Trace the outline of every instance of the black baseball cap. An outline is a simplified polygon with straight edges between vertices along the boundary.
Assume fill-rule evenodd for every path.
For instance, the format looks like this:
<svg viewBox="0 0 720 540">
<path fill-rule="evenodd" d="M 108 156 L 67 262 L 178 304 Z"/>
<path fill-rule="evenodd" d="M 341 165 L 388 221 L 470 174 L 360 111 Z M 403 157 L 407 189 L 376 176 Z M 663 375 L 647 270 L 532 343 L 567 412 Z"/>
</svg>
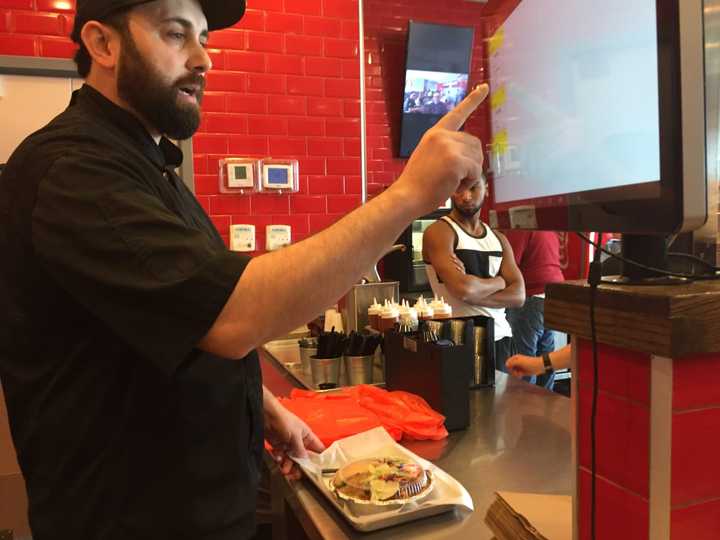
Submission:
<svg viewBox="0 0 720 540">
<path fill-rule="evenodd" d="M 94 20 L 100 21 L 113 13 L 156 0 L 77 0 L 75 19 L 71 37 L 76 43 L 80 43 L 80 33 L 84 25 L 89 21 Z M 245 0 L 197 0 L 200 4 L 208 23 L 208 30 L 212 31 L 232 26 L 241 19 L 245 11 Z"/>
</svg>

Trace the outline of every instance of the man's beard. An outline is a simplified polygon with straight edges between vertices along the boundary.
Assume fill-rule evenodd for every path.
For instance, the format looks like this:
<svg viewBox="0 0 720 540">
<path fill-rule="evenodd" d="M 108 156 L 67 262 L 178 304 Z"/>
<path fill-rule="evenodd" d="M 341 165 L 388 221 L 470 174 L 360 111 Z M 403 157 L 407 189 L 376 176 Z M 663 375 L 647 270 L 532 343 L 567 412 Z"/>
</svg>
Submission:
<svg viewBox="0 0 720 540">
<path fill-rule="evenodd" d="M 466 207 L 462 207 L 453 202 L 452 205 L 455 210 L 462 216 L 469 219 L 474 217 L 480 210 L 482 206 L 482 204 L 468 208 Z"/>
<path fill-rule="evenodd" d="M 171 138 L 180 140 L 190 138 L 197 130 L 200 123 L 200 108 L 192 105 L 183 106 L 178 103 L 180 88 L 184 86 L 193 86 L 199 88 L 195 94 L 198 104 L 201 102 L 206 80 L 196 73 L 177 80 L 173 85 L 168 85 L 154 68 L 146 62 L 137 48 L 131 35 L 127 31 L 123 36 L 122 53 L 118 70 L 118 93 L 143 119 L 159 132 Z"/>
</svg>

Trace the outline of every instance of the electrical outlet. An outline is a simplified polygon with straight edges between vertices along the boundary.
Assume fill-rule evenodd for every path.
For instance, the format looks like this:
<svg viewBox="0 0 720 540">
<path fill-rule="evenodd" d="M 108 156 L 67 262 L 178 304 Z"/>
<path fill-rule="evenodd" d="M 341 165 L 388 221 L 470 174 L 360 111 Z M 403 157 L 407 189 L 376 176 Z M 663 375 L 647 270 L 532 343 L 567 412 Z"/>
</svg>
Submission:
<svg viewBox="0 0 720 540">
<path fill-rule="evenodd" d="M 247 252 L 255 251 L 256 247 L 255 234 L 256 230 L 254 225 L 246 224 L 230 225 L 230 248 L 232 251 Z"/>
<path fill-rule="evenodd" d="M 266 250 L 271 251 L 276 250 L 288 245 L 291 243 L 291 227 L 287 225 L 268 225 L 266 228 Z"/>
</svg>

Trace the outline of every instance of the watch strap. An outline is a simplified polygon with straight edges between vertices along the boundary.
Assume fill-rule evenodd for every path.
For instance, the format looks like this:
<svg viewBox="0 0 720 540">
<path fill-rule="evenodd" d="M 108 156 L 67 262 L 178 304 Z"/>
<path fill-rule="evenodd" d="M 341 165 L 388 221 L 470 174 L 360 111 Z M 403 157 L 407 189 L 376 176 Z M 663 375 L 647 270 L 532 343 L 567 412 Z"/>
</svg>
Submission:
<svg viewBox="0 0 720 540">
<path fill-rule="evenodd" d="M 550 354 L 546 352 L 542 354 L 543 362 L 545 370 L 545 373 L 550 373 L 554 371 L 553 365 L 550 358 Z"/>
</svg>

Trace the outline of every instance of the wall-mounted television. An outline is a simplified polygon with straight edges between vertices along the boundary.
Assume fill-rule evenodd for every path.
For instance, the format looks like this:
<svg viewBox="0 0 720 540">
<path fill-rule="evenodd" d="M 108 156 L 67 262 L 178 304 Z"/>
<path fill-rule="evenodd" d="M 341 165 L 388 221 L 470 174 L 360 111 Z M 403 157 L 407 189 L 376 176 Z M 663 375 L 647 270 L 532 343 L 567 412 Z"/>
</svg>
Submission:
<svg viewBox="0 0 720 540">
<path fill-rule="evenodd" d="M 575 231 L 603 231 L 628 234 L 627 244 L 638 234 L 658 237 L 696 228 L 704 224 L 707 214 L 705 159 L 706 155 L 703 0 L 557 0 L 550 3 L 539 0 L 523 0 L 490 38 L 491 167 L 493 172 L 495 221 L 499 227 Z M 537 21 L 563 21 L 549 26 Z M 645 236 L 639 243 L 647 245 L 653 242 Z"/>
<path fill-rule="evenodd" d="M 474 28 L 409 21 L 405 80 L 402 107 L 402 117 L 400 147 L 399 153 L 400 157 L 408 157 L 412 152 L 425 132 L 436 123 L 438 119 L 466 96 L 474 33 Z"/>
</svg>

